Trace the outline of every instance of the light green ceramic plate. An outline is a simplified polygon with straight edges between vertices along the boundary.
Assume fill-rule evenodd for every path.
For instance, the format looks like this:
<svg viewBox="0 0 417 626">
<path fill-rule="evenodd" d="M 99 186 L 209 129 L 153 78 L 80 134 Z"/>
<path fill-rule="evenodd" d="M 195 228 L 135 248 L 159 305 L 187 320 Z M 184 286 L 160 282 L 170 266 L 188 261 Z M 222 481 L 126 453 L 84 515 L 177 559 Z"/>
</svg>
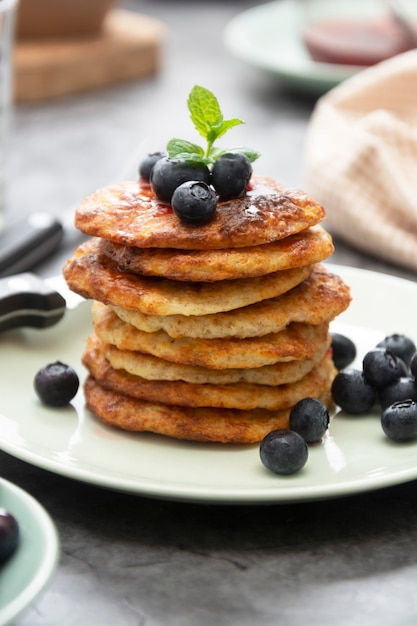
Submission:
<svg viewBox="0 0 417 626">
<path fill-rule="evenodd" d="M 300 34 L 302 21 L 302 0 L 280 0 L 254 7 L 239 14 L 229 22 L 224 33 L 224 41 L 229 50 L 237 57 L 251 65 L 267 72 L 295 89 L 320 95 L 355 73 L 361 68 L 351 66 L 322 63 L 318 63 L 312 60 L 303 44 Z M 359 3 L 347 2 L 362 11 L 372 10 L 376 0 L 364 0 Z M 335 0 L 332 4 L 335 10 L 346 7 L 347 0 Z"/>
<path fill-rule="evenodd" d="M 278 477 L 261 466 L 258 445 L 240 446 L 190 443 L 150 434 L 134 434 L 107 427 L 86 410 L 81 388 L 71 406 L 60 409 L 45 408 L 37 399 L 33 390 L 33 377 L 39 368 L 49 362 L 59 359 L 73 366 L 83 379 L 84 373 L 80 362 L 85 340 L 91 331 L 90 303 L 86 302 L 71 311 L 54 327 L 42 330 L 28 329 L 3 333 L 0 338 L 0 445 L 7 452 L 29 463 L 75 479 L 118 490 L 160 498 L 224 504 L 241 503 L 254 504 L 312 500 L 353 494 L 417 479 L 417 443 L 396 446 L 385 437 L 376 414 L 352 418 L 341 414 L 335 417 L 322 443 L 311 447 L 308 462 L 301 472 L 289 477 Z M 415 314 L 417 307 L 417 283 L 363 270 L 330 265 L 351 287 L 353 302 L 332 327 L 352 337 L 358 347 L 358 366 L 365 353 L 387 334 L 404 333 L 417 342 Z"/>
<path fill-rule="evenodd" d="M 13 623 L 17 618 L 35 599 L 45 587 L 49 581 L 57 565 L 59 550 L 58 536 L 54 525 L 44 508 L 29 494 L 6 480 L 0 478 L 0 507 L 4 508 L 14 515 L 19 524 L 20 536 L 19 544 L 16 550 L 6 563 L 0 566 L 0 626 Z"/>
</svg>

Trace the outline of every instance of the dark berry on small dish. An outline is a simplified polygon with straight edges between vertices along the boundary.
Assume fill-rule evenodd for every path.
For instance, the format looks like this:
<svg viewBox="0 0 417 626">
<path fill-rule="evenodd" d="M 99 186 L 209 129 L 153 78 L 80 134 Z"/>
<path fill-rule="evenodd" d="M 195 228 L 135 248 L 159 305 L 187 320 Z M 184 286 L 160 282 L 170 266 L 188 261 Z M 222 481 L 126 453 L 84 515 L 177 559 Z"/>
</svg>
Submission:
<svg viewBox="0 0 417 626">
<path fill-rule="evenodd" d="M 403 361 L 390 350 L 383 348 L 375 348 L 367 353 L 363 360 L 363 373 L 368 382 L 378 388 L 392 384 L 407 373 L 407 369 Z"/>
<path fill-rule="evenodd" d="M 139 165 L 138 171 L 140 179 L 145 180 L 143 181 L 149 182 L 150 178 L 151 172 L 156 162 L 162 158 L 167 155 L 163 152 L 159 152 L 149 153 L 142 161 Z"/>
<path fill-rule="evenodd" d="M 411 360 L 416 351 L 416 345 L 410 338 L 402 334 L 394 334 L 384 338 L 384 339 L 377 344 L 377 347 L 387 348 L 388 349 L 395 354 L 406 364 L 408 369 L 410 366 Z"/>
<path fill-rule="evenodd" d="M 204 225 L 211 221 L 214 215 L 217 204 L 217 195 L 212 187 L 201 181 L 187 181 L 176 188 L 172 196 L 171 202 L 172 208 L 182 222 L 192 225 Z"/>
<path fill-rule="evenodd" d="M 331 335 L 332 339 L 332 356 L 335 366 L 339 371 L 351 365 L 355 358 L 357 353 L 355 344 L 351 339 L 342 334 L 333 332 Z"/>
<path fill-rule="evenodd" d="M 290 429 L 296 432 L 304 438 L 308 444 L 320 441 L 327 429 L 329 424 L 329 414 L 326 406 L 319 399 L 313 398 L 306 398 L 301 400 L 292 408 L 289 419 L 289 423 Z"/>
<path fill-rule="evenodd" d="M 266 468 L 277 474 L 286 475 L 292 474 L 302 469 L 306 463 L 308 458 L 308 446 L 304 438 L 294 431 L 287 429 L 279 429 L 271 432 L 265 436 L 260 445 L 260 457 L 263 464 Z"/>
<path fill-rule="evenodd" d="M 413 356 L 411 360 L 410 367 L 411 373 L 417 380 L 417 351 Z"/>
<path fill-rule="evenodd" d="M 150 181 L 151 186 L 156 196 L 162 201 L 170 203 L 175 189 L 185 182 L 190 181 L 202 181 L 208 184 L 210 183 L 210 172 L 207 166 L 203 163 L 184 161 L 177 159 L 171 159 L 168 157 L 163 157 L 156 162 L 151 172 Z"/>
<path fill-rule="evenodd" d="M 390 385 L 383 387 L 378 390 L 379 399 L 382 409 L 384 409 L 393 403 L 409 399 L 417 402 L 417 385 L 414 377 L 401 377 L 399 380 Z"/>
<path fill-rule="evenodd" d="M 3 508 L 0 508 L 0 563 L 3 563 L 10 558 L 18 546 L 19 538 L 19 526 L 17 520 L 10 512 Z"/>
<path fill-rule="evenodd" d="M 384 432 L 389 439 L 398 442 L 405 442 L 417 439 L 417 403 L 411 399 L 407 399 L 393 404 L 386 408 L 383 412 L 381 418 L 381 425 Z"/>
<path fill-rule="evenodd" d="M 252 166 L 248 157 L 242 153 L 225 153 L 216 160 L 212 168 L 212 183 L 221 200 L 227 200 L 240 197 L 244 194 L 252 174 Z"/>
<path fill-rule="evenodd" d="M 362 371 L 351 368 L 346 368 L 338 373 L 334 379 L 331 388 L 332 397 L 336 405 L 348 413 L 353 414 L 360 414 L 369 411 L 373 406 L 377 398 L 376 390 L 365 378 Z"/>
<path fill-rule="evenodd" d="M 65 406 L 73 399 L 77 392 L 79 387 L 79 379 L 77 374 L 74 369 L 69 366 L 57 361 L 40 369 L 37 373 L 34 380 L 34 387 L 36 392 L 43 403 L 50 406 Z"/>
</svg>

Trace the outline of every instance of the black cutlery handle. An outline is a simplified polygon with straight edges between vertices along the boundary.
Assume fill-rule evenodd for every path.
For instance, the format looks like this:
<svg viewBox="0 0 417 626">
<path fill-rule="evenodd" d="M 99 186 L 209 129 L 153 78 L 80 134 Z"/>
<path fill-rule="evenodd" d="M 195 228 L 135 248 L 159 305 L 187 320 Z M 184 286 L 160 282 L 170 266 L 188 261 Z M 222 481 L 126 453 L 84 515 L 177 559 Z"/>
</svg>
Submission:
<svg viewBox="0 0 417 626">
<path fill-rule="evenodd" d="M 22 326 L 28 326 L 40 328 L 48 327 L 58 322 L 64 315 L 66 308 L 66 301 L 59 293 L 48 287 L 47 283 L 32 273 L 23 273 L 16 275 L 0 278 L 0 332 Z"/>
<path fill-rule="evenodd" d="M 31 270 L 35 265 L 54 251 L 63 238 L 63 226 L 55 217 L 47 213 L 33 213 L 24 219 L 4 229 L 0 235 L 0 277 L 8 276 L 14 274 Z"/>
</svg>

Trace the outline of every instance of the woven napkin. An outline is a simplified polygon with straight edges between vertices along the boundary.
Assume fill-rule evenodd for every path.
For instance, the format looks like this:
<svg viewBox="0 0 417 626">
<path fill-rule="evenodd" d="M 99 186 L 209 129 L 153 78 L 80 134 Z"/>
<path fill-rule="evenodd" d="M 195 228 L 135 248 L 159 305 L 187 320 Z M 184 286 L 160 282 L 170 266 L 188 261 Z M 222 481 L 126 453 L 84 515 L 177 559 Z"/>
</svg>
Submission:
<svg viewBox="0 0 417 626">
<path fill-rule="evenodd" d="M 324 95 L 318 100 L 309 123 L 306 140 L 306 191 L 326 208 L 326 225 L 329 230 L 353 246 L 367 253 L 417 271 L 417 50 L 413 50 L 361 71 Z"/>
</svg>

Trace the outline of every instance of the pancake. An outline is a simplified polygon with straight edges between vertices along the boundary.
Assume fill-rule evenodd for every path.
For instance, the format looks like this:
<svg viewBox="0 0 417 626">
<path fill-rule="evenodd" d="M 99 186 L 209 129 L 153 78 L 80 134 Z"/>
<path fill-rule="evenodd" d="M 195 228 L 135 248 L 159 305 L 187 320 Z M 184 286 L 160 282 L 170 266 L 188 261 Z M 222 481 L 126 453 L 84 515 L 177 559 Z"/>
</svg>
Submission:
<svg viewBox="0 0 417 626">
<path fill-rule="evenodd" d="M 148 380 L 165 380 L 169 381 L 182 380 L 186 382 L 202 384 L 206 383 L 222 385 L 232 383 L 248 383 L 266 385 L 276 385 L 298 381 L 315 367 L 323 358 L 332 341 L 329 334 L 328 339 L 310 359 L 281 362 L 272 365 L 255 368 L 216 370 L 196 366 L 173 363 L 151 355 L 127 350 L 121 350 L 112 345 L 101 342 L 96 336 L 91 335 L 87 343 L 87 350 L 99 349 L 114 369 L 123 369 L 130 373 Z"/>
<path fill-rule="evenodd" d="M 140 400 L 112 391 L 103 389 L 90 375 L 85 382 L 84 389 L 87 408 L 104 423 L 127 431 L 156 433 L 183 440 L 237 444 L 257 443 L 272 430 L 280 428 L 288 428 L 289 410 L 273 411 L 258 409 L 247 411 L 206 407 L 202 408 L 184 407 Z M 320 399 L 328 406 L 332 406 L 329 395 L 326 391 Z"/>
<path fill-rule="evenodd" d="M 260 337 L 241 339 L 192 339 L 184 337 L 173 339 L 163 331 L 152 333 L 143 332 L 124 322 L 108 307 L 96 301 L 92 307 L 92 318 L 96 335 L 103 341 L 119 348 L 143 352 L 173 362 L 201 366 L 211 369 L 252 368 L 284 361 L 310 359 L 327 340 L 329 324 L 313 325 L 294 323 L 281 332 Z"/>
<path fill-rule="evenodd" d="M 148 314 L 159 315 L 204 315 L 242 307 L 267 298 L 276 297 L 292 288 L 309 276 L 313 268 L 309 266 L 290 269 L 259 277 L 209 283 L 184 283 L 163 278 L 145 277 L 120 271 L 109 259 L 99 252 L 99 240 L 91 239 L 79 246 L 64 268 L 64 277 L 72 290 L 84 297 Z"/>
<path fill-rule="evenodd" d="M 290 407 L 303 398 L 320 396 L 329 383 L 330 377 L 334 377 L 336 373 L 331 357 L 328 353 L 315 368 L 299 381 L 293 383 L 274 386 L 257 385 L 244 383 L 236 383 L 224 385 L 206 384 L 192 384 L 182 381 L 150 381 L 131 374 L 123 370 L 114 370 L 105 358 L 100 350 L 87 350 L 84 355 L 83 362 L 89 371 L 102 387 L 143 400 L 192 407 L 212 407 L 248 410 L 259 408 L 271 410 L 278 410 Z"/>
<path fill-rule="evenodd" d="M 163 329 L 170 337 L 210 338 L 231 337 L 244 338 L 254 336 L 260 336 L 281 331 L 292 322 L 300 322 L 310 324 L 321 324 L 332 320 L 348 307 L 351 298 L 349 289 L 338 276 L 329 272 L 321 265 L 316 265 L 311 275 L 300 284 L 277 298 L 265 300 L 233 311 L 202 316 L 186 316 L 182 315 L 162 316 L 152 316 L 118 307 L 112 307 L 116 314 L 124 321 L 145 332 L 156 332 Z"/>
<path fill-rule="evenodd" d="M 88 196 L 77 208 L 75 214 L 75 226 L 86 234 L 112 241 L 118 244 L 143 248 L 175 248 L 192 250 L 223 249 L 264 244 L 283 239 L 318 223 L 324 218 L 324 208 L 302 191 L 287 188 L 268 178 L 253 176 L 251 180 L 251 189 L 241 198 L 219 203 L 213 220 L 207 225 L 196 227 L 183 224 L 168 205 L 162 203 L 156 199 L 149 185 L 144 185 L 139 182 L 124 182 L 103 188 Z"/>
<path fill-rule="evenodd" d="M 208 282 L 260 276 L 278 271 L 312 264 L 328 258 L 334 251 L 331 237 L 321 226 L 316 226 L 279 241 L 249 247 L 220 250 L 199 250 L 195 251 L 185 250 L 134 247 L 121 245 L 104 239 L 100 240 L 100 250 L 114 262 L 120 270 L 150 276 L 161 276 L 174 280 L 200 282 Z"/>
</svg>

